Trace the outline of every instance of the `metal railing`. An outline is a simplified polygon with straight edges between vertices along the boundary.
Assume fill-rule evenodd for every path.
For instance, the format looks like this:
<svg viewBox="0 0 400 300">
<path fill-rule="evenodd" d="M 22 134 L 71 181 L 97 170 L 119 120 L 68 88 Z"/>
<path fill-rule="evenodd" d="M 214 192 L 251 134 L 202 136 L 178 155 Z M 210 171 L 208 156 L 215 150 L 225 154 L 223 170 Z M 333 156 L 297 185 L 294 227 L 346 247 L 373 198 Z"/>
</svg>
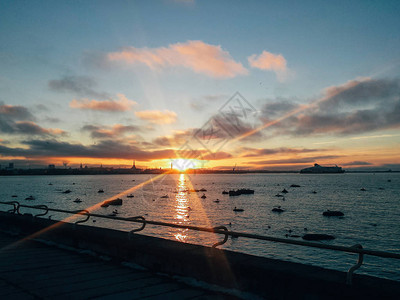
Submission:
<svg viewBox="0 0 400 300">
<path fill-rule="evenodd" d="M 130 239 L 135 231 L 136 232 L 143 230 L 147 224 L 158 226 L 186 229 L 225 235 L 223 240 L 212 245 L 212 248 L 222 245 L 227 241 L 229 236 L 235 237 L 239 237 L 287 244 L 304 246 L 322 249 L 326 249 L 350 253 L 358 254 L 358 262 L 348 270 L 347 274 L 346 283 L 351 286 L 354 271 L 358 269 L 362 265 L 364 255 L 369 255 L 378 257 L 400 259 L 400 254 L 389 252 L 364 249 L 359 243 L 350 247 L 337 245 L 331 245 L 314 242 L 295 240 L 284 238 L 273 237 L 234 231 L 230 231 L 224 226 L 219 226 L 211 228 L 189 225 L 185 225 L 156 221 L 147 220 L 142 216 L 131 217 L 125 218 L 116 216 L 110 216 L 92 213 L 86 210 L 79 210 L 71 211 L 67 210 L 50 208 L 45 205 L 37 205 L 33 206 L 21 204 L 19 202 L 15 201 L 4 202 L 0 201 L 0 204 L 12 205 L 14 207 L 6 212 L 8 212 L 21 215 L 20 208 L 26 208 L 42 210 L 46 212 L 33 215 L 34 218 L 46 215 L 49 211 L 86 216 L 86 219 L 76 221 L 75 224 L 79 224 L 88 221 L 90 217 L 94 217 L 122 221 L 141 223 L 141 227 L 132 230 L 127 234 Z"/>
</svg>

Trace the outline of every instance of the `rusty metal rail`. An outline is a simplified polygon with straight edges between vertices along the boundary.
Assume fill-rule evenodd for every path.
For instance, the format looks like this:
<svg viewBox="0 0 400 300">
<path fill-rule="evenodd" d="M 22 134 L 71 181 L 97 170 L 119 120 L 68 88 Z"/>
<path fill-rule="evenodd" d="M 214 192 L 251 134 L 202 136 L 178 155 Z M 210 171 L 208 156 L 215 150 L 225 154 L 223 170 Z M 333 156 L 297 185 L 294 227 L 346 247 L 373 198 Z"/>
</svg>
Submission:
<svg viewBox="0 0 400 300">
<path fill-rule="evenodd" d="M 185 225 L 170 223 L 159 221 L 146 220 L 144 217 L 140 216 L 126 218 L 115 216 L 110 216 L 92 213 L 86 210 L 79 210 L 71 211 L 67 210 L 50 208 L 45 205 L 39 205 L 33 206 L 21 204 L 16 201 L 4 202 L 0 201 L 0 204 L 12 205 L 14 207 L 7 212 L 21 215 L 20 208 L 26 208 L 44 210 L 45 212 L 31 216 L 35 218 L 46 215 L 49 211 L 69 214 L 86 216 L 86 219 L 74 222 L 78 224 L 88 221 L 90 217 L 94 217 L 128 222 L 143 223 L 140 228 L 131 230 L 128 234 L 129 239 L 136 232 L 141 231 L 145 228 L 147 224 L 151 225 L 176 228 L 193 230 L 196 231 L 207 232 L 224 235 L 224 239 L 221 241 L 216 243 L 211 247 L 215 248 L 218 246 L 222 245 L 227 241 L 229 236 L 247 238 L 287 244 L 304 246 L 322 249 L 326 249 L 338 251 L 358 254 L 358 262 L 348 270 L 347 275 L 346 283 L 350 285 L 352 284 L 352 276 L 355 270 L 359 268 L 362 264 L 364 255 L 369 255 L 378 257 L 400 259 L 400 254 L 389 252 L 364 249 L 359 243 L 351 247 L 336 245 L 331 245 L 314 242 L 296 240 L 273 237 L 234 231 L 230 231 L 224 226 L 219 226 L 211 228 L 189 225 Z"/>
</svg>

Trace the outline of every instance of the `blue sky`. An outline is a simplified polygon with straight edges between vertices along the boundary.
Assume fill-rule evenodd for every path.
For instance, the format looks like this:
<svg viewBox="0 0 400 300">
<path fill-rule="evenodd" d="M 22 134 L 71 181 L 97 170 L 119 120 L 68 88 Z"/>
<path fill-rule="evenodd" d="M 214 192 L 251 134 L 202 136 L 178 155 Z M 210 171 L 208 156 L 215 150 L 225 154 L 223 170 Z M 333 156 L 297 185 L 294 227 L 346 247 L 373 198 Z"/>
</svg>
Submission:
<svg viewBox="0 0 400 300">
<path fill-rule="evenodd" d="M 219 150 L 225 159 L 208 159 L 206 166 L 225 166 L 239 160 L 244 167 L 277 168 L 299 168 L 316 160 L 328 163 L 352 164 L 356 167 L 377 166 L 400 163 L 394 150 L 399 144 L 399 123 L 391 119 L 390 111 L 395 112 L 399 95 L 400 47 L 398 10 L 400 5 L 399 1 L 337 1 L 329 3 L 322 1 L 11 1 L 1 1 L 0 6 L 0 104 L 3 108 L 0 121 L 1 161 L 31 161 L 35 163 L 57 163 L 69 156 L 72 165 L 80 161 L 92 164 L 107 160 L 112 164 L 123 164 L 137 157 L 143 166 L 168 165 L 168 159 L 193 132 L 218 113 L 218 109 L 238 90 L 258 111 L 259 117 L 251 125 L 241 119 L 242 135 L 251 127 L 261 127 L 271 119 L 270 105 L 280 103 L 280 113 L 284 114 L 283 106 L 294 109 L 298 105 L 306 105 L 327 97 L 340 106 L 330 115 L 320 107 L 300 111 L 282 124 L 264 128 L 251 137 Z M 126 148 L 126 156 L 94 152 L 90 145 L 112 142 Z M 52 141 L 57 148 L 65 146 L 65 152 L 46 152 L 32 146 L 41 141 Z M 126 105 L 117 112 L 103 107 L 116 103 Z M 245 151 L 260 153 L 249 161 Z M 260 149 L 282 149 L 272 155 Z M 316 151 L 288 151 L 284 149 L 312 149 Z M 378 152 L 387 154 L 380 159 L 374 158 Z M 91 100 L 102 107 L 88 107 Z M 73 153 L 68 153 L 70 145 L 75 147 Z M 339 96 L 331 90 L 336 88 L 340 92 Z M 158 151 L 167 151 L 164 158 Z M 156 143 L 164 138 L 170 142 Z M 85 150 L 80 157 L 78 149 Z M 279 160 L 288 162 L 278 165 Z"/>
</svg>

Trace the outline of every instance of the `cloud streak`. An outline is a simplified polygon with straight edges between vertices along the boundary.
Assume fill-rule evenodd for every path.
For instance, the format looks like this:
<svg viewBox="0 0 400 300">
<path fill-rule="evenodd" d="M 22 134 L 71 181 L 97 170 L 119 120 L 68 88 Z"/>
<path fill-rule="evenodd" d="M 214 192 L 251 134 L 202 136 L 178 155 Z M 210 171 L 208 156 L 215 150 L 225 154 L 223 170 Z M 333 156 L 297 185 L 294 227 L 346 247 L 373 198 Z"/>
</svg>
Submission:
<svg viewBox="0 0 400 300">
<path fill-rule="evenodd" d="M 241 63 L 233 60 L 229 53 L 221 48 L 221 46 L 211 45 L 198 40 L 196 41 L 188 41 L 184 43 L 180 43 L 172 44 L 167 47 L 153 48 L 146 48 L 126 47 L 120 51 L 110 53 L 106 56 L 110 62 L 122 62 L 134 65 L 139 64 L 145 65 L 151 69 L 161 69 L 169 67 L 183 67 L 191 70 L 197 73 L 206 75 L 215 78 L 231 78 L 240 75 L 246 75 L 248 72 Z"/>
<path fill-rule="evenodd" d="M 82 131 L 84 131 L 89 132 L 91 137 L 94 138 L 102 139 L 107 138 L 119 138 L 123 136 L 127 133 L 140 131 L 140 128 L 136 126 L 130 125 L 126 125 L 116 124 L 111 127 L 109 126 L 102 126 L 102 127 L 95 125 L 86 125 L 82 127 Z"/>
<path fill-rule="evenodd" d="M 167 110 L 162 111 L 160 110 L 147 110 L 143 111 L 136 111 L 135 114 L 137 117 L 143 120 L 149 121 L 150 123 L 157 124 L 170 124 L 175 123 L 177 119 L 177 115 L 175 112 Z"/>
<path fill-rule="evenodd" d="M 277 148 L 263 149 L 259 149 L 243 147 L 240 150 L 245 153 L 240 156 L 245 157 L 256 157 L 268 155 L 283 154 L 298 154 L 315 152 L 322 151 L 321 149 L 317 149 L 297 148 L 289 148 L 285 147 Z"/>
<path fill-rule="evenodd" d="M 117 94 L 117 99 L 109 100 L 105 100 L 101 101 L 93 99 L 94 100 L 90 100 L 86 98 L 80 100 L 74 99 L 70 102 L 70 107 L 75 109 L 88 110 L 100 111 L 109 112 L 122 112 L 130 110 L 132 106 L 136 105 L 136 102 L 128 99 L 125 95 L 121 94 Z"/>
<path fill-rule="evenodd" d="M 64 76 L 63 78 L 55 80 L 49 80 L 48 85 L 49 89 L 56 92 L 64 92 L 62 93 L 70 92 L 81 96 L 85 96 L 97 98 L 109 98 L 110 96 L 106 93 L 101 93 L 94 90 L 97 84 L 92 78 L 84 76 Z"/>
</svg>

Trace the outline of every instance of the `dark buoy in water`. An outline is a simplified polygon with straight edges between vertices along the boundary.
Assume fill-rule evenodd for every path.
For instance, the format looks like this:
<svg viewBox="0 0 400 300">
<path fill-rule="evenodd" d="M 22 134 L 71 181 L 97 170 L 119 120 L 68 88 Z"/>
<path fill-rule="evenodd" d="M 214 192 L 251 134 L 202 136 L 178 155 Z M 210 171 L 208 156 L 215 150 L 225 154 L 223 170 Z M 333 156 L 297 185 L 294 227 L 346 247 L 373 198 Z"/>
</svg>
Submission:
<svg viewBox="0 0 400 300">
<path fill-rule="evenodd" d="M 274 208 L 273 207 L 272 212 L 274 212 L 281 213 L 285 211 L 284 209 L 283 209 L 279 206 Z"/>
<path fill-rule="evenodd" d="M 344 213 L 340 211 L 332 211 L 328 210 L 324 212 L 323 211 L 323 216 L 344 216 Z"/>
</svg>

